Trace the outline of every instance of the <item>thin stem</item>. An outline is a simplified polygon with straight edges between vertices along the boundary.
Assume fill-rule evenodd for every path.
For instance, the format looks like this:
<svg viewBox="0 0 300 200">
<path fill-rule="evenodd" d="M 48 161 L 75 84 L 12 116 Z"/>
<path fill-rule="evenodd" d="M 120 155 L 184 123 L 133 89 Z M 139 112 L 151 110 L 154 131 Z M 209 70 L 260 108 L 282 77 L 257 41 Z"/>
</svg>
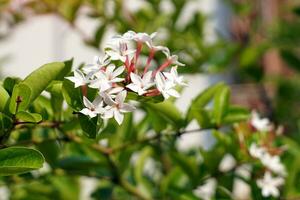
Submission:
<svg viewBox="0 0 300 200">
<path fill-rule="evenodd" d="M 149 56 L 147 60 L 146 66 L 145 66 L 143 74 L 144 76 L 145 72 L 146 74 L 149 69 L 151 62 L 153 59 L 156 51 L 153 49 L 151 49 Z"/>
</svg>

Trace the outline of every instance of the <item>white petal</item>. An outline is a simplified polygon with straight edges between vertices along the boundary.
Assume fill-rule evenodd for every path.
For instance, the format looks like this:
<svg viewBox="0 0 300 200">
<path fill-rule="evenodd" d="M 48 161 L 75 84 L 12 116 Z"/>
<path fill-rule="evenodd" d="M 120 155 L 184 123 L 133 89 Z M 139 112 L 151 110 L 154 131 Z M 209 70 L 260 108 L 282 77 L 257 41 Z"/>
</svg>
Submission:
<svg viewBox="0 0 300 200">
<path fill-rule="evenodd" d="M 124 103 L 120 109 L 121 112 L 131 112 L 135 110 L 136 108 L 133 106 L 129 104 L 125 103 Z"/>
<path fill-rule="evenodd" d="M 138 92 L 140 88 L 140 87 L 132 83 L 126 86 L 126 87 L 135 92 Z"/>
<path fill-rule="evenodd" d="M 84 81 L 82 81 L 79 79 L 75 77 L 66 77 L 66 79 L 67 79 L 74 83 L 74 87 L 76 88 L 81 86 L 86 84 L 82 82 Z"/>
<path fill-rule="evenodd" d="M 94 106 L 85 96 L 84 96 L 83 98 L 83 102 L 86 107 L 90 109 L 95 107 Z"/>
<path fill-rule="evenodd" d="M 115 65 L 112 64 L 107 67 L 105 72 L 107 73 L 105 74 L 112 74 L 115 68 Z"/>
<path fill-rule="evenodd" d="M 108 105 L 112 106 L 116 104 L 112 99 L 107 93 L 103 92 L 102 94 L 101 92 L 101 96 L 104 98 L 104 102 Z"/>
<path fill-rule="evenodd" d="M 107 93 L 112 94 L 116 94 L 124 90 L 124 88 L 122 87 L 115 87 L 113 88 Z"/>
<path fill-rule="evenodd" d="M 171 73 L 167 72 L 162 73 L 164 74 L 164 75 L 167 79 L 167 80 L 171 81 L 175 81 L 174 78 L 174 77 Z"/>
<path fill-rule="evenodd" d="M 90 116 L 88 117 L 93 118 L 97 116 L 97 114 L 86 108 L 85 108 L 80 111 L 80 112 L 85 115 Z"/>
<path fill-rule="evenodd" d="M 168 93 L 162 90 L 161 92 L 164 98 L 164 99 L 168 99 L 170 96 Z"/>
<path fill-rule="evenodd" d="M 117 83 L 117 82 L 121 82 L 125 80 L 124 78 L 115 78 L 111 80 L 110 81 L 110 82 Z"/>
<path fill-rule="evenodd" d="M 124 66 L 123 66 L 118 67 L 115 71 L 114 71 L 112 75 L 114 76 L 112 77 L 116 77 L 120 75 L 120 73 L 121 75 L 125 68 Z"/>
<path fill-rule="evenodd" d="M 101 85 L 101 83 L 102 81 L 98 79 L 94 81 L 89 84 L 88 86 L 91 88 L 99 89 Z"/>
<path fill-rule="evenodd" d="M 94 106 L 97 106 L 101 104 L 102 102 L 102 97 L 99 95 L 97 95 L 97 96 L 92 103 Z"/>
<path fill-rule="evenodd" d="M 124 102 L 127 95 L 127 94 L 126 90 L 125 90 L 121 92 L 116 96 L 116 100 L 115 98 L 116 103 L 121 104 Z"/>
<path fill-rule="evenodd" d="M 105 81 L 104 81 L 102 82 L 101 83 L 100 88 L 100 92 L 103 92 L 111 88 L 112 86 L 109 82 Z"/>
<path fill-rule="evenodd" d="M 108 119 L 113 117 L 114 115 L 114 110 L 112 109 L 107 109 L 109 110 L 105 110 L 103 116 L 101 116 L 105 119 Z"/>
<path fill-rule="evenodd" d="M 116 109 L 114 111 L 114 117 L 118 124 L 121 125 L 123 121 L 124 117 L 124 115 Z"/>
<path fill-rule="evenodd" d="M 179 98 L 180 96 L 180 94 L 174 89 L 169 89 L 167 92 L 169 95 L 174 97 Z"/>
<path fill-rule="evenodd" d="M 152 75 L 152 71 L 148 71 L 145 75 L 144 73 L 143 79 L 142 77 L 143 83 L 145 85 L 151 82 Z"/>
<path fill-rule="evenodd" d="M 130 77 L 132 82 L 137 85 L 141 85 L 142 84 L 142 80 L 140 76 L 134 73 L 130 73 Z"/>
<path fill-rule="evenodd" d="M 155 80 L 157 87 L 158 90 L 162 92 L 164 87 L 164 83 L 165 83 L 163 75 L 162 76 L 161 72 L 158 72 L 155 76 Z"/>
</svg>

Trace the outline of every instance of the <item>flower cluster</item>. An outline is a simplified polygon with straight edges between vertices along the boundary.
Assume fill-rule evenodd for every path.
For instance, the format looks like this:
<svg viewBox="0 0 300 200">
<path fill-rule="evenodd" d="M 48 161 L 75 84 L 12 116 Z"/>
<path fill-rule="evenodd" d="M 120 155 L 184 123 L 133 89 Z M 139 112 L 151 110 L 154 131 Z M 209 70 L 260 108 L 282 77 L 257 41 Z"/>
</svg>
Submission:
<svg viewBox="0 0 300 200">
<path fill-rule="evenodd" d="M 99 115 L 104 119 L 106 119 L 114 117 L 118 124 L 122 123 L 124 117 L 123 113 L 131 112 L 135 109 L 132 105 L 125 103 L 128 92 L 132 92 L 140 96 L 155 96 L 162 95 L 166 100 L 170 97 L 174 97 L 178 98 L 180 96 L 176 89 L 177 86 L 185 86 L 186 84 L 181 76 L 178 76 L 177 70 L 177 66 L 184 66 L 178 60 L 178 56 L 172 55 L 167 47 L 154 45 L 153 40 L 156 34 L 137 33 L 129 31 L 124 34 L 113 37 L 106 45 L 103 58 L 95 57 L 94 62 L 74 71 L 74 76 L 66 78 L 75 83 L 75 88 L 80 87 L 90 87 L 98 90 L 98 95 L 91 103 L 84 93 L 83 101 L 85 106 L 80 112 L 92 118 Z M 160 64 L 156 61 L 155 56 L 160 52 L 165 56 L 165 60 Z M 164 70 L 171 68 L 168 72 Z M 143 52 L 147 53 L 146 57 Z M 143 64 L 143 58 L 145 61 Z"/>
<path fill-rule="evenodd" d="M 281 150 L 275 148 L 270 145 L 273 139 L 268 139 L 268 142 L 262 141 L 263 143 L 262 145 L 258 145 L 258 144 L 254 142 L 250 144 L 249 150 L 249 154 L 254 158 L 259 160 L 264 167 L 264 174 L 263 178 L 257 180 L 257 186 L 262 189 L 262 195 L 265 197 L 273 196 L 274 197 L 278 197 L 280 193 L 278 188 L 284 184 L 284 178 L 287 174 L 285 167 L 282 163 L 280 157 Z M 266 133 L 272 135 L 273 126 L 270 121 L 266 118 L 260 118 L 256 112 L 252 113 L 251 125 L 255 128 L 262 133 Z"/>
</svg>

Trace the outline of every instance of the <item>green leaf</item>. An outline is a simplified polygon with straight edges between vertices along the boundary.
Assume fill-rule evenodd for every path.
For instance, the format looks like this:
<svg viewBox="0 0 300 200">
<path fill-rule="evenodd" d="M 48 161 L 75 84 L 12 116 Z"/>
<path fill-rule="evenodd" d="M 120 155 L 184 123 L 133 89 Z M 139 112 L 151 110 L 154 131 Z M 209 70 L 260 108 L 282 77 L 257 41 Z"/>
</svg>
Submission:
<svg viewBox="0 0 300 200">
<path fill-rule="evenodd" d="M 172 102 L 168 101 L 166 101 L 159 103 L 155 104 L 151 103 L 145 103 L 143 104 L 145 108 L 150 109 L 159 116 L 163 118 L 177 128 L 181 128 L 184 122 L 182 115 Z"/>
<path fill-rule="evenodd" d="M 44 158 L 42 154 L 39 151 L 32 149 L 20 147 L 11 147 L 4 149 L 0 150 L 0 175 L 3 176 L 24 173 L 28 172 L 32 170 L 38 169 L 42 167 L 44 162 Z"/>
<path fill-rule="evenodd" d="M 235 106 L 230 106 L 223 120 L 225 122 L 223 123 L 230 124 L 235 123 L 248 120 L 250 116 L 249 110 L 248 110 L 244 108 Z"/>
<path fill-rule="evenodd" d="M 299 73 L 300 69 L 300 59 L 297 55 L 297 54 L 291 51 L 285 50 L 281 50 L 280 55 L 281 53 L 281 56 L 288 65 L 290 67 L 298 71 Z"/>
<path fill-rule="evenodd" d="M 14 86 L 20 82 L 21 82 L 21 79 L 16 77 L 9 77 L 5 78 L 3 82 L 3 86 L 9 94 L 13 94 L 12 93 Z"/>
<path fill-rule="evenodd" d="M 163 102 L 164 101 L 164 97 L 161 95 L 152 97 L 150 96 L 140 96 L 136 93 L 132 92 L 128 92 L 127 94 L 127 98 L 128 100 L 132 100 L 140 102 L 144 102 L 155 103 Z"/>
<path fill-rule="evenodd" d="M 82 156 L 70 156 L 62 159 L 58 162 L 58 166 L 61 168 L 69 170 L 85 170 L 98 167 L 100 164 L 99 162 L 92 159 L 88 157 Z"/>
<path fill-rule="evenodd" d="M 78 111 L 82 109 L 82 105 L 83 103 L 81 91 L 80 87 L 76 88 L 74 88 L 74 84 L 70 81 L 66 79 L 63 82 L 62 91 L 64 98 L 69 106 L 70 106 L 74 109 Z"/>
<path fill-rule="evenodd" d="M 96 138 L 97 134 L 99 131 L 103 121 L 100 117 L 89 118 L 89 117 L 82 114 L 78 114 L 80 115 L 78 116 L 80 125 L 85 134 L 90 138 Z"/>
<path fill-rule="evenodd" d="M 42 122 L 42 116 L 40 114 L 36 113 L 31 113 L 24 111 L 19 111 L 16 115 L 16 117 L 19 121 L 24 122 L 39 123 L 41 120 Z"/>
<path fill-rule="evenodd" d="M 10 97 L 8 93 L 2 86 L 1 84 L 0 87 L 0 112 L 3 112 L 7 105 L 8 101 Z"/>
<path fill-rule="evenodd" d="M 31 90 L 26 84 L 20 83 L 22 84 L 18 84 L 14 87 L 11 99 L 10 98 L 9 110 L 12 114 L 16 114 L 17 111 L 24 110 L 27 108 L 30 103 L 31 95 Z"/>
<path fill-rule="evenodd" d="M 224 87 L 224 83 L 218 83 L 206 89 L 195 98 L 192 102 L 187 114 L 186 119 L 186 123 L 189 123 L 192 119 L 196 118 L 199 124 L 200 126 L 200 124 L 204 125 L 205 124 L 209 121 L 207 117 L 206 118 L 206 113 L 203 112 L 205 111 L 204 109 L 207 105 L 208 103 L 212 101 L 213 98 L 216 93 L 220 88 Z M 196 114 L 196 116 L 193 115 Z"/>
<path fill-rule="evenodd" d="M 13 120 L 9 117 L 6 115 L 2 113 L 0 113 L 0 136 L 3 136 L 4 135 L 12 128 L 13 124 Z"/>
<path fill-rule="evenodd" d="M 10 112 L 14 114 L 18 111 L 22 111 L 26 110 L 29 106 L 48 86 L 51 82 L 51 81 L 55 80 L 64 73 L 65 69 L 65 64 L 61 62 L 54 62 L 56 63 L 52 63 L 46 64 L 36 70 L 29 75 L 21 82 L 14 87 L 10 104 L 9 109 L 10 107 Z M 18 104 L 17 105 L 17 100 L 18 100 L 22 101 Z"/>
<path fill-rule="evenodd" d="M 218 83 L 206 89 L 199 95 L 193 100 L 192 105 L 193 106 L 196 108 L 202 108 L 206 106 L 212 99 L 216 93 L 220 88 L 224 87 L 224 83 Z"/>
<path fill-rule="evenodd" d="M 208 111 L 207 111 L 204 109 L 198 108 L 200 109 L 195 109 L 191 110 L 192 116 L 196 119 L 198 123 L 201 128 L 208 128 L 212 126 L 212 125 Z"/>
<path fill-rule="evenodd" d="M 230 90 L 228 86 L 224 86 L 220 88 L 219 88 L 217 92 L 214 97 L 214 101 L 213 114 L 215 121 L 217 125 L 221 125 L 223 118 L 228 110 L 229 104 Z"/>
</svg>

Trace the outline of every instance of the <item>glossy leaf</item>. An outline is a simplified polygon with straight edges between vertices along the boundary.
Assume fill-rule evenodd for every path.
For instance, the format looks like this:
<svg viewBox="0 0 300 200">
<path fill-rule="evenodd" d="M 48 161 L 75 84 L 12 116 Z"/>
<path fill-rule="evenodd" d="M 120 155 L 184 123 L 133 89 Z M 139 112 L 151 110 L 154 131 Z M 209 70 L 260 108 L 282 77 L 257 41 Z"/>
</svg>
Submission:
<svg viewBox="0 0 300 200">
<path fill-rule="evenodd" d="M 0 175 L 4 176 L 23 173 L 29 172 L 29 171 L 41 168 L 42 167 L 44 162 L 44 158 L 42 154 L 39 151 L 32 149 L 20 147 L 9 147 L 11 148 L 1 149 L 0 152 Z"/>
<path fill-rule="evenodd" d="M 21 122 L 25 122 L 38 123 L 42 121 L 42 116 L 40 114 L 36 113 L 30 113 L 25 111 L 21 111 L 16 114 L 16 118 Z"/>
<path fill-rule="evenodd" d="M 22 111 L 26 110 L 33 101 L 47 88 L 50 83 L 58 77 L 62 75 L 62 74 L 65 70 L 65 64 L 61 62 L 54 62 L 56 63 L 52 63 L 46 64 L 36 70 L 29 75 L 21 82 L 14 87 L 11 100 L 10 103 L 10 112 L 14 114 L 18 111 Z M 21 101 L 18 104 L 17 101 Z"/>
<path fill-rule="evenodd" d="M 1 96 L 0 101 L 0 112 L 3 112 L 7 105 L 10 97 L 8 93 L 1 84 L 0 87 L 0 98 Z"/>
<path fill-rule="evenodd" d="M 226 114 L 228 110 L 229 104 L 230 90 L 228 86 L 224 86 L 220 88 L 219 88 L 216 93 L 214 97 L 213 115 L 216 123 L 217 125 L 221 125 L 223 118 Z"/>
</svg>

